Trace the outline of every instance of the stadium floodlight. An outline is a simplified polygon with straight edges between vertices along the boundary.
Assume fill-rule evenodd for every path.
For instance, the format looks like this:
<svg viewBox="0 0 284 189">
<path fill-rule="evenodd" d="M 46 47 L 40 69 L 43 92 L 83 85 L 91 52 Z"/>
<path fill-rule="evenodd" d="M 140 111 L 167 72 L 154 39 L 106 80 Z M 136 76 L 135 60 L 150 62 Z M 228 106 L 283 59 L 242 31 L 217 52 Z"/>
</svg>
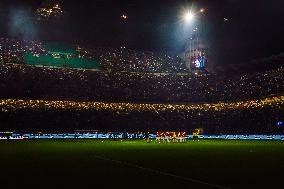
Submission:
<svg viewBox="0 0 284 189">
<path fill-rule="evenodd" d="M 188 9 L 184 8 L 183 11 L 182 18 L 185 23 L 191 23 L 196 19 L 197 19 L 202 16 L 204 16 L 206 10 L 205 8 L 201 8 L 198 10 L 193 10 L 193 8 Z"/>
<path fill-rule="evenodd" d="M 194 18 L 194 14 L 190 11 L 188 11 L 185 15 L 184 17 L 186 22 L 192 22 Z"/>
</svg>

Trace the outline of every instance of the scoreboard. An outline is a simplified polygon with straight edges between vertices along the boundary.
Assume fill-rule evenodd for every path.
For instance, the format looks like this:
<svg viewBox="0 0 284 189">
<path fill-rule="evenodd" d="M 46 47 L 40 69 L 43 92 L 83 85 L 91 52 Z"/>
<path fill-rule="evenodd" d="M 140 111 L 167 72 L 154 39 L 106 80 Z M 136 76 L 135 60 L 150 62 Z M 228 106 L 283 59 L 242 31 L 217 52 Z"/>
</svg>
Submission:
<svg viewBox="0 0 284 189">
<path fill-rule="evenodd" d="M 193 57 L 191 59 L 191 66 L 190 64 L 191 69 L 195 70 L 196 69 L 201 69 L 205 68 L 206 63 L 206 59 L 204 55 L 203 57 L 201 54 L 201 56 Z"/>
</svg>

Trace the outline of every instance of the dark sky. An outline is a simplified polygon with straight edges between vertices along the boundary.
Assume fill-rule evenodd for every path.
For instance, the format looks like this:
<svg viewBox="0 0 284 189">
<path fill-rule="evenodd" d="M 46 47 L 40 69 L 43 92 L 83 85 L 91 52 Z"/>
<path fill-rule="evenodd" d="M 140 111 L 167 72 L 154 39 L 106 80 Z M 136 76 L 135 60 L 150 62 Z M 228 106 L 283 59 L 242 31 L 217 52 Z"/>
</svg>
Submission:
<svg viewBox="0 0 284 189">
<path fill-rule="evenodd" d="M 210 45 L 211 59 L 218 63 L 236 63 L 277 54 L 284 51 L 284 0 L 202 0 L 196 1 L 162 0 L 95 0 L 91 1 L 83 0 L 63 0 L 59 1 L 65 13 L 64 17 L 57 21 L 50 22 L 43 24 L 34 24 L 32 18 L 34 10 L 41 5 L 41 0 L 0 0 L 0 22 L 1 26 L 0 31 L 3 36 L 13 36 L 29 38 L 34 38 L 43 41 L 50 41 L 86 44 L 96 46 L 116 47 L 123 45 L 133 49 L 150 50 L 158 50 L 181 51 L 184 47 L 185 42 L 182 24 L 180 18 L 183 7 L 189 7 L 193 4 L 194 8 L 197 10 L 202 7 L 206 8 L 206 13 L 203 19 L 205 26 L 207 35 L 206 37 Z M 126 23 L 119 17 L 125 13 L 129 18 Z M 224 23 L 224 17 L 230 20 Z"/>
</svg>

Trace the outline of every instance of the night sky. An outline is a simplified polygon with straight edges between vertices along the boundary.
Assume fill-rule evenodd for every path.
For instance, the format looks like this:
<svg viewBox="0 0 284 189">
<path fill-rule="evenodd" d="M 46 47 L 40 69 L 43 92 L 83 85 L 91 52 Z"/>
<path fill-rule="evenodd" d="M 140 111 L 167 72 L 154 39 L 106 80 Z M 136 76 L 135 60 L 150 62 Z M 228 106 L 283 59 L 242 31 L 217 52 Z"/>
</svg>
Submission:
<svg viewBox="0 0 284 189">
<path fill-rule="evenodd" d="M 284 0 L 278 0 L 204 0 L 196 1 L 162 0 L 95 0 L 91 1 L 77 0 L 67 0 L 59 1 L 64 11 L 64 15 L 61 19 L 39 24 L 35 24 L 32 18 L 34 10 L 40 6 L 42 1 L 38 0 L 2 0 L 0 3 L 0 35 L 20 38 L 35 39 L 42 41 L 62 42 L 66 43 L 110 47 L 126 46 L 132 49 L 159 51 L 163 50 L 168 51 L 180 52 L 184 49 L 185 39 L 180 18 L 183 8 L 192 6 L 197 10 L 204 7 L 206 11 L 203 21 L 206 26 L 207 39 L 210 46 L 210 52 L 212 60 L 218 64 L 227 64 L 244 62 L 250 60 L 270 56 L 284 51 Z M 122 20 L 120 16 L 125 13 L 128 17 L 127 21 Z M 224 22 L 224 18 L 228 18 L 228 22 Z"/>
</svg>

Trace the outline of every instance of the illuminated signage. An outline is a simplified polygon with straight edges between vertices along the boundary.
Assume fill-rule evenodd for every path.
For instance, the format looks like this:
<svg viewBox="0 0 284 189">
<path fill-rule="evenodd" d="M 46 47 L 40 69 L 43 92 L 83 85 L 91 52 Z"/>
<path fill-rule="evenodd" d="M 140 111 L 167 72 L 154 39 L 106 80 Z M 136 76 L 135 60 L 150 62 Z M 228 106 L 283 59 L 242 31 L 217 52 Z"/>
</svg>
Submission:
<svg viewBox="0 0 284 189">
<path fill-rule="evenodd" d="M 192 63 L 191 67 L 194 69 L 201 69 L 205 67 L 205 57 L 204 56 L 200 56 L 196 58 L 192 58 Z"/>
</svg>

